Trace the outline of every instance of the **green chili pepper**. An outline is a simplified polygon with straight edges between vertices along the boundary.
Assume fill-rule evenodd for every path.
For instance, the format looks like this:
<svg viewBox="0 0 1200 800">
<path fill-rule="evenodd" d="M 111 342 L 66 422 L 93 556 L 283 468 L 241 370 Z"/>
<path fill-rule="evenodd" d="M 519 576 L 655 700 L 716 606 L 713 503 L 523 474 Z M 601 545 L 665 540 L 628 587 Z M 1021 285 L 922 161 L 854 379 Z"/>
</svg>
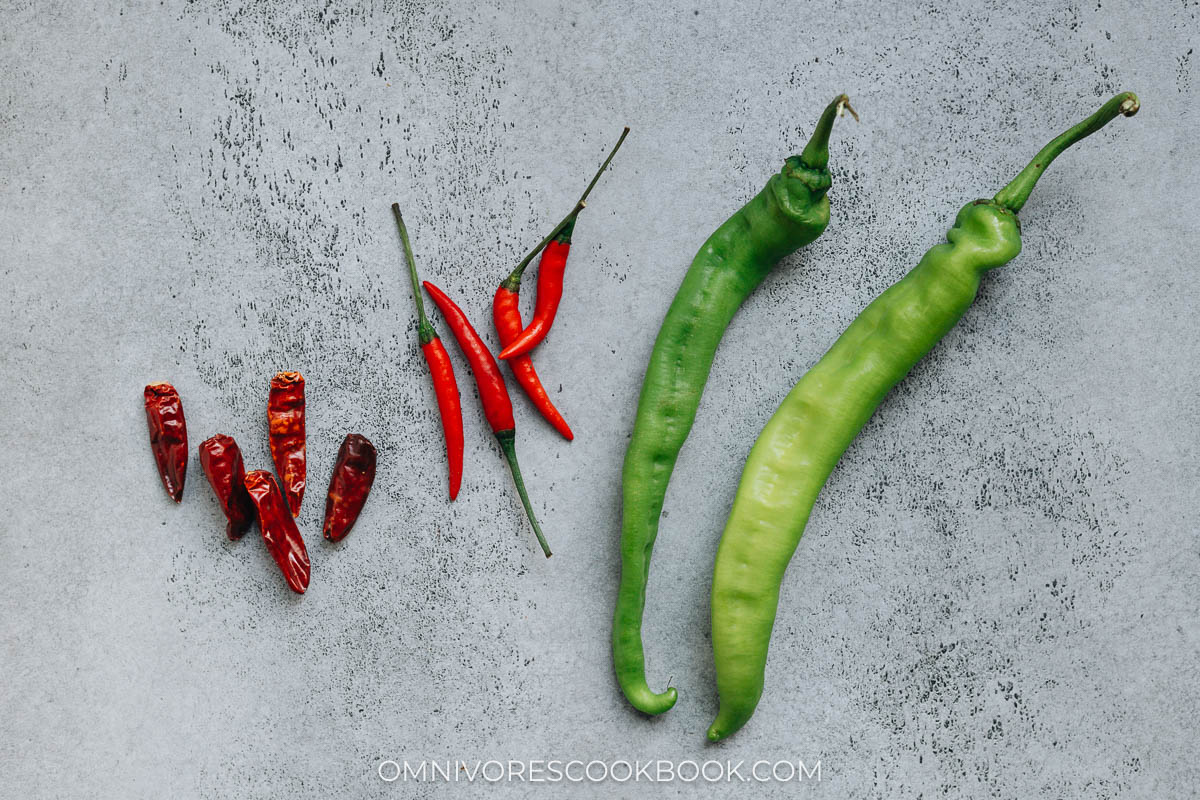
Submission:
<svg viewBox="0 0 1200 800">
<path fill-rule="evenodd" d="M 673 687 L 658 695 L 650 690 L 646 682 L 641 627 L 650 559 L 667 486 L 680 449 L 689 434 L 720 338 L 741 304 L 778 261 L 819 237 L 829 222 L 828 140 L 835 118 L 845 110 L 854 113 L 845 94 L 839 96 L 825 109 L 802 155 L 788 158 L 780 173 L 771 177 L 765 188 L 716 230 L 700 249 L 669 308 L 653 348 L 641 392 L 632 437 L 625 456 L 623 478 L 622 575 L 614 618 L 613 651 L 617 679 L 630 703 L 647 714 L 660 714 L 673 706 L 678 695 Z"/>
<path fill-rule="evenodd" d="M 868 305 L 816 365 L 801 378 L 762 431 L 748 457 L 716 557 L 711 598 L 712 638 L 720 703 L 719 713 L 706 734 L 711 741 L 719 741 L 741 728 L 753 714 L 763 689 L 765 664 L 783 574 L 797 546 L 817 496 L 839 458 L 892 387 L 957 323 L 976 296 L 982 274 L 1013 259 L 1021 250 L 1020 226 L 1016 215 L 1049 163 L 1067 148 L 1105 125 L 1119 114 L 1132 117 L 1140 106 L 1134 93 L 1123 93 L 1110 100 L 1095 114 L 1051 141 L 994 200 L 976 200 L 961 209 L 945 243 L 932 247 L 912 271 Z"/>
</svg>

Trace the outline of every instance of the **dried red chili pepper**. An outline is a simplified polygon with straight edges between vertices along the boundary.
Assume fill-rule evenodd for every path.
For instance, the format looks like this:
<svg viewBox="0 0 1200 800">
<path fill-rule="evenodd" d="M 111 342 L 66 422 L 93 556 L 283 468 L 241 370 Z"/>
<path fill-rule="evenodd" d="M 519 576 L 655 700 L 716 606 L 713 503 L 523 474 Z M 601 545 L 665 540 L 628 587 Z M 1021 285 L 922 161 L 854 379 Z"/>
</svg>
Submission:
<svg viewBox="0 0 1200 800">
<path fill-rule="evenodd" d="M 275 375 L 271 381 L 268 404 L 269 443 L 271 454 L 293 517 L 298 515 L 306 485 L 306 441 L 304 379 L 299 372 L 285 371 Z"/>
<path fill-rule="evenodd" d="M 460 308 L 440 289 L 427 280 L 422 284 L 437 305 L 472 368 L 487 421 L 500 445 L 511 472 L 521 500 L 539 543 L 547 558 L 552 555 L 533 510 L 522 477 L 515 450 L 515 424 L 512 404 L 498 363 Z"/>
<path fill-rule="evenodd" d="M 177 503 L 181 502 L 184 486 L 189 452 L 185 420 L 181 400 L 177 391 L 170 383 L 160 382 L 145 386 L 144 401 L 149 430 L 151 446 L 163 485 L 167 493 Z"/>
<path fill-rule="evenodd" d="M 267 548 L 282 572 L 289 587 L 297 593 L 304 593 L 310 582 L 311 566 L 305 545 L 284 497 L 271 473 L 264 470 L 258 470 L 246 474 L 244 482 L 246 489 L 256 508 L 260 531 Z"/>
<path fill-rule="evenodd" d="M 463 467 L 464 439 L 460 396 L 451 361 L 444 346 L 426 315 L 409 237 L 398 204 L 394 203 L 392 207 L 399 231 L 412 285 L 413 293 L 418 313 L 418 335 L 421 348 L 429 369 L 442 422 L 449 470 L 449 495 L 451 500 L 455 499 L 460 489 Z"/>
<path fill-rule="evenodd" d="M 546 337 L 553 323 L 562 297 L 565 268 L 576 218 L 591 191 L 607 168 L 631 129 L 625 127 L 619 139 L 583 193 L 575 210 L 565 223 L 543 242 L 545 248 L 539 261 L 535 310 L 529 325 L 510 341 L 502 342 L 503 348 L 498 356 L 502 360 L 515 359 L 528 353 Z M 537 249 L 514 270 L 505 283 L 511 283 L 513 293 L 518 292 L 522 273 L 529 261 L 537 251 Z"/>
<path fill-rule="evenodd" d="M 232 437 L 224 434 L 216 434 L 199 445 L 199 455 L 201 466 L 220 503 L 227 520 L 227 535 L 230 540 L 240 539 L 252 525 L 256 515 L 255 506 L 246 489 L 244 465 L 240 449 Z"/>
<path fill-rule="evenodd" d="M 344 538 L 350 531 L 362 509 L 375 477 L 377 457 L 376 449 L 370 441 L 358 434 L 348 434 L 340 447 L 328 490 L 323 529 L 324 538 L 336 542 Z"/>
</svg>

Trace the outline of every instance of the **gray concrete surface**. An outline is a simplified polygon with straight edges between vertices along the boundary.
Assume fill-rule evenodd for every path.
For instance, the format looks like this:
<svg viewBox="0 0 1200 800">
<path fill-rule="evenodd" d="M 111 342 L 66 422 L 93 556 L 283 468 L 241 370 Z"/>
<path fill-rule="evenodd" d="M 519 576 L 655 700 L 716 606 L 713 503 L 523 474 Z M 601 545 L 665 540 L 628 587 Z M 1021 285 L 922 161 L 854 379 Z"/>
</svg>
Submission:
<svg viewBox="0 0 1200 800">
<path fill-rule="evenodd" d="M 161 4 L 4 2 L 0 34 L 0 382 L 0 634 L 0 796 L 17 798 L 124 797 L 718 796 L 727 785 L 384 784 L 375 771 L 383 759 L 801 759 L 822 764 L 822 783 L 753 785 L 753 796 L 1183 798 L 1197 786 L 1200 548 L 1196 540 L 1198 178 L 1196 55 L 1200 6 L 982 2 L 883 4 L 870 11 L 843 3 L 561 4 L 489 0 L 481 4 L 171 2 Z M 831 478 L 786 580 L 763 704 L 750 726 L 719 749 L 702 741 L 715 707 L 706 604 L 712 557 L 747 449 L 778 401 L 856 313 L 943 236 L 960 204 L 995 192 L 1046 139 L 1122 88 L 1140 92 L 1142 114 L 1114 124 L 1056 163 L 1024 210 L 1025 253 L 991 276 L 967 317 L 885 403 Z M 698 244 L 804 141 L 820 108 L 840 90 L 852 95 L 863 123 L 839 122 L 832 145 L 833 221 L 822 240 L 781 265 L 739 314 L 723 342 L 693 435 L 679 462 L 651 574 L 646 632 L 651 685 L 680 687 L 678 708 L 654 721 L 631 712 L 612 680 L 607 638 L 616 582 L 619 468 L 645 360 L 668 301 Z M 624 124 L 634 130 L 579 225 L 560 322 L 535 360 L 579 437 L 566 445 L 518 398 L 519 452 L 556 558 L 541 559 L 457 354 L 466 412 L 467 470 L 460 500 L 447 504 L 442 445 L 388 203 L 404 205 L 422 272 L 460 298 L 484 330 L 493 286 L 566 209 Z M 148 380 L 171 379 L 182 391 L 193 445 L 218 430 L 236 435 L 254 468 L 268 465 L 263 402 L 270 374 L 286 367 L 308 377 L 311 484 L 300 519 L 313 555 L 311 592 L 292 597 L 256 537 L 228 544 L 218 508 L 193 457 L 182 507 L 165 498 L 148 451 L 140 395 Z M 357 529 L 338 547 L 318 538 L 324 486 L 341 437 L 364 432 L 380 448 L 379 482 Z"/>
</svg>

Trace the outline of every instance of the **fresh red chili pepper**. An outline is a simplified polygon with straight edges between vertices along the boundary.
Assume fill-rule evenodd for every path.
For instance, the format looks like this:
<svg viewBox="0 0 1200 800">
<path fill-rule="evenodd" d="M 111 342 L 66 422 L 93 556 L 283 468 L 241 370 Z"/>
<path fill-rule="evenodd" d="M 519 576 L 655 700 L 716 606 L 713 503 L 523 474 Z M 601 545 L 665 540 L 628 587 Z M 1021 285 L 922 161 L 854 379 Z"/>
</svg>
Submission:
<svg viewBox="0 0 1200 800">
<path fill-rule="evenodd" d="M 311 565 L 303 539 L 290 512 L 289 507 L 272 474 L 264 470 L 257 470 L 246 474 L 244 483 L 247 491 L 255 505 L 260 531 L 267 548 L 279 567 L 289 587 L 297 593 L 304 593 L 310 582 Z"/>
<path fill-rule="evenodd" d="M 512 341 L 503 341 L 499 358 L 503 360 L 513 359 L 528 353 L 546 337 L 554 321 L 562 297 L 565 268 L 576 218 L 591 191 L 607 168 L 629 132 L 629 128 L 625 127 L 618 141 L 589 184 L 580 199 L 576 209 L 565 224 L 543 242 L 545 248 L 539 261 L 535 310 L 531 322 Z M 522 272 L 528 263 L 528 259 L 518 266 L 505 282 L 512 282 L 514 293 L 518 291 Z M 537 252 L 540 246 L 530 254 L 529 259 Z"/>
<path fill-rule="evenodd" d="M 539 378 L 529 355 L 514 357 L 508 363 L 514 377 L 540 414 L 567 440 L 573 440 L 573 433 L 562 415 L 554 405 Z M 510 344 L 520 332 L 522 328 L 519 306 L 519 277 L 514 280 L 511 276 L 502 283 L 495 293 L 493 303 L 493 320 L 503 346 Z"/>
<path fill-rule="evenodd" d="M 271 454 L 293 517 L 298 516 L 306 484 L 306 442 L 304 380 L 300 372 L 279 372 L 271 381 L 268 406 L 269 442 Z"/>
<path fill-rule="evenodd" d="M 443 428 L 449 471 L 449 494 L 451 501 L 456 498 L 460 488 L 463 468 L 464 440 L 460 396 L 451 361 L 444 346 L 426 315 L 409 237 L 398 204 L 394 203 L 392 207 L 399 231 L 412 285 L 413 293 L 418 313 L 418 334 L 420 345 L 431 375 Z"/>
<path fill-rule="evenodd" d="M 375 478 L 377 455 L 376 449 L 370 441 L 358 434 L 348 434 L 340 447 L 328 491 L 323 530 L 324 538 L 334 542 L 340 541 L 348 534 L 359 515 Z"/>
<path fill-rule="evenodd" d="M 151 445 L 162 483 L 167 493 L 177 503 L 181 502 L 185 481 L 188 456 L 188 444 L 185 420 L 181 400 L 177 391 L 170 383 L 158 382 L 146 386 L 144 392 L 144 403 L 148 423 Z"/>
<path fill-rule="evenodd" d="M 222 434 L 217 434 L 203 442 L 199 447 L 199 456 L 201 465 L 228 521 L 227 535 L 230 540 L 240 539 L 252 525 L 256 515 L 255 507 L 245 487 L 245 475 L 243 459 L 240 449 L 232 437 Z"/>
<path fill-rule="evenodd" d="M 485 415 L 507 461 L 521 500 L 540 545 L 547 558 L 552 555 L 532 508 L 518 464 L 515 448 L 515 424 L 512 404 L 498 363 L 461 309 L 440 289 L 427 280 L 422 284 L 437 305 L 471 366 L 478 388 Z"/>
</svg>

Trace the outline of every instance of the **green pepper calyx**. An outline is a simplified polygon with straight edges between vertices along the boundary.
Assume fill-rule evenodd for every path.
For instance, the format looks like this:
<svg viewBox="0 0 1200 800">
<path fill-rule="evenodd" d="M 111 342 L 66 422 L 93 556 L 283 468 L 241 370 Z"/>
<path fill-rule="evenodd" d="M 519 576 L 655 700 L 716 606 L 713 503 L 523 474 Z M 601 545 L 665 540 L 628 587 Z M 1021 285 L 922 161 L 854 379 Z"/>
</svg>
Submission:
<svg viewBox="0 0 1200 800">
<path fill-rule="evenodd" d="M 1021 235 L 1019 218 L 1012 210 L 991 200 L 982 199 L 969 202 L 958 212 L 953 227 L 947 232 L 946 239 L 951 249 L 945 252 L 956 254 L 952 260 L 974 272 L 980 272 L 1003 265 L 1018 255 L 1021 249 Z"/>
<path fill-rule="evenodd" d="M 831 176 L 827 169 L 810 167 L 803 162 L 802 157 L 792 156 L 787 159 L 781 171 L 781 175 L 785 178 L 799 181 L 812 193 L 814 202 L 828 191 L 832 185 Z"/>
</svg>

